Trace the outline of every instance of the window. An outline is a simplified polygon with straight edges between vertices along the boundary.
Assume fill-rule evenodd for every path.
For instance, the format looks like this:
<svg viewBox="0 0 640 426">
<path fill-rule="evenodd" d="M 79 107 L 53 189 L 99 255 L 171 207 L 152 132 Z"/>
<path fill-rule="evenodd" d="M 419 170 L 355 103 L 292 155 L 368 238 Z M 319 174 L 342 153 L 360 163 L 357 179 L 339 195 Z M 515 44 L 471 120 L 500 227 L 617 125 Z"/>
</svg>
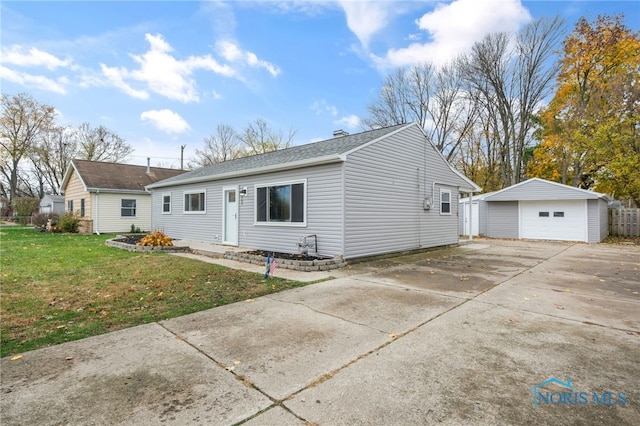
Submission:
<svg viewBox="0 0 640 426">
<path fill-rule="evenodd" d="M 554 212 L 553 215 L 553 217 L 564 217 L 564 212 Z"/>
<path fill-rule="evenodd" d="M 195 192 L 184 193 L 184 213 L 205 213 L 205 191 Z"/>
<path fill-rule="evenodd" d="M 443 214 L 451 214 L 451 194 L 450 190 L 447 190 L 441 189 L 440 194 L 440 213 Z"/>
<path fill-rule="evenodd" d="M 539 213 L 539 217 L 549 217 L 549 212 L 545 212 L 541 211 Z"/>
<path fill-rule="evenodd" d="M 273 223 L 284 224 L 288 223 L 301 225 L 305 225 L 305 188 L 306 182 L 283 184 L 256 187 L 256 223 Z"/>
<path fill-rule="evenodd" d="M 121 202 L 121 217 L 136 217 L 136 200 L 134 199 L 122 199 Z"/>
<path fill-rule="evenodd" d="M 72 212 L 73 212 L 73 200 L 68 200 L 67 203 L 67 211 Z"/>
<path fill-rule="evenodd" d="M 163 194 L 162 197 L 162 214 L 171 214 L 171 195 L 169 194 Z"/>
<path fill-rule="evenodd" d="M 85 215 L 85 199 L 81 199 L 80 202 L 80 217 L 84 217 Z"/>
</svg>

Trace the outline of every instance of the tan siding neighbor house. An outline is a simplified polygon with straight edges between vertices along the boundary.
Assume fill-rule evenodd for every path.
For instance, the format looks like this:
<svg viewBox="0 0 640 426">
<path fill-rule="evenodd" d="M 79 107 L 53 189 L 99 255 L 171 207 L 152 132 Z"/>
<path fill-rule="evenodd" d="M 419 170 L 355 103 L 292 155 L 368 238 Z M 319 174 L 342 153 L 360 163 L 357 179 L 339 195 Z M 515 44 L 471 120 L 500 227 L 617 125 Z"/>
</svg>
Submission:
<svg viewBox="0 0 640 426">
<path fill-rule="evenodd" d="M 151 228 L 151 194 L 144 189 L 146 185 L 184 173 L 182 170 L 83 160 L 73 160 L 64 177 L 61 189 L 65 202 L 65 211 L 72 211 L 81 218 L 80 231 L 86 233 L 107 233 L 128 232 L 133 227 L 148 232 Z"/>
</svg>

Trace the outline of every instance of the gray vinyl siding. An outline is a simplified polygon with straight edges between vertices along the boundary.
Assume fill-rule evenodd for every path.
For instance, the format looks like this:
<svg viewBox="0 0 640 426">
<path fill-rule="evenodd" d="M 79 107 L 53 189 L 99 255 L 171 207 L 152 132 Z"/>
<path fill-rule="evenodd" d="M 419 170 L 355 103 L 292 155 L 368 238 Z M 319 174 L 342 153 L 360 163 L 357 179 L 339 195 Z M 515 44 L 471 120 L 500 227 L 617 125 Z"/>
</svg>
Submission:
<svg viewBox="0 0 640 426">
<path fill-rule="evenodd" d="M 488 235 L 488 211 L 487 202 L 484 200 L 478 200 L 478 204 L 479 228 L 478 226 L 479 235 Z"/>
<path fill-rule="evenodd" d="M 173 238 L 218 243 L 222 242 L 223 223 L 222 219 L 223 197 L 223 187 L 247 188 L 247 196 L 238 198 L 239 229 L 238 246 L 256 249 L 292 253 L 297 252 L 297 243 L 301 236 L 316 234 L 318 239 L 318 250 L 321 255 L 332 256 L 342 254 L 342 163 L 334 164 L 209 182 L 158 189 L 153 191 L 154 227 L 162 230 Z M 306 192 L 306 227 L 281 225 L 261 225 L 255 223 L 255 185 L 284 183 L 303 179 L 307 179 Z M 183 192 L 206 189 L 206 214 L 183 214 Z M 171 215 L 162 214 L 162 196 L 171 193 Z"/>
<path fill-rule="evenodd" d="M 588 234 L 587 241 L 591 243 L 598 243 L 608 236 L 608 217 L 607 202 L 601 198 L 596 200 L 587 200 L 587 224 L 588 228 L 587 232 Z"/>
<path fill-rule="evenodd" d="M 519 238 L 519 227 L 518 220 L 519 214 L 517 201 L 508 201 L 496 202 L 492 201 L 490 202 L 486 202 L 487 218 L 487 230 L 486 236 L 494 238 Z"/>
<path fill-rule="evenodd" d="M 458 176 L 453 173 L 444 161 L 427 142 L 418 128 L 411 127 L 365 147 L 348 155 L 345 165 L 345 258 L 354 258 L 392 252 L 458 243 Z M 451 215 L 440 215 L 440 188 L 451 189 Z M 428 211 L 423 210 L 423 199 L 428 196 L 432 197 L 434 206 Z M 435 194 L 431 194 L 433 181 L 440 182 L 452 182 L 454 186 L 435 185 Z"/>
</svg>

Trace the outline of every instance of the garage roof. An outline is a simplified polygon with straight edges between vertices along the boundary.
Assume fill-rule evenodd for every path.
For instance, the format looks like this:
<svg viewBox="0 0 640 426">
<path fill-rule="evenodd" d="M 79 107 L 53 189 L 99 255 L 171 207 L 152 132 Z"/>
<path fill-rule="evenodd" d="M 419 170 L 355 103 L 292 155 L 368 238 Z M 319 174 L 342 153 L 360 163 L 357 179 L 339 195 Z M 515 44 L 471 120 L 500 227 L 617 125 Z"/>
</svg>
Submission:
<svg viewBox="0 0 640 426">
<path fill-rule="evenodd" d="M 578 188 L 538 178 L 532 178 L 527 180 L 495 192 L 485 197 L 485 201 L 509 201 L 532 200 L 565 200 L 588 199 L 603 199 L 608 200 L 608 197 L 604 194 Z"/>
</svg>

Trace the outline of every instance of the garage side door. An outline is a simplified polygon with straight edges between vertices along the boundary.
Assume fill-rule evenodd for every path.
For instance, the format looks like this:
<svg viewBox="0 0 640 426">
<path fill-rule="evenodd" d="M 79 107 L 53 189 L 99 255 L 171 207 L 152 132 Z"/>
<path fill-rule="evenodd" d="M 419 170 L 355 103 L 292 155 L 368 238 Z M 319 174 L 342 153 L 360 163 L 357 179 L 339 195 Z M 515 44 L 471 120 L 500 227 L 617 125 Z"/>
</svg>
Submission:
<svg viewBox="0 0 640 426">
<path fill-rule="evenodd" d="M 520 201 L 520 237 L 527 239 L 565 240 L 570 241 L 587 241 L 587 217 L 586 200 L 565 200 L 557 201 Z"/>
</svg>

